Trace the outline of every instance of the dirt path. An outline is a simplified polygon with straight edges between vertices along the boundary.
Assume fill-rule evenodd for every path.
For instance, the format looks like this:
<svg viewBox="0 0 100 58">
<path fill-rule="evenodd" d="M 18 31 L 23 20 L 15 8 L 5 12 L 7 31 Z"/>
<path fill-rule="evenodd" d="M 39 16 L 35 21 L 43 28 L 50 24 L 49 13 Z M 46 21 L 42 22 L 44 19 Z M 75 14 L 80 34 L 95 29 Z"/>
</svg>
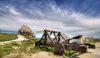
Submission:
<svg viewBox="0 0 100 58">
<path fill-rule="evenodd" d="M 44 52 L 40 52 L 36 54 L 34 54 L 33 53 L 32 58 L 63 58 L 61 56 L 57 56 L 47 52 L 42 51 Z"/>
<path fill-rule="evenodd" d="M 8 44 L 12 42 L 19 42 L 25 40 L 27 40 L 27 38 L 25 38 L 25 37 L 21 35 L 17 35 L 17 39 L 9 41 L 0 42 L 0 45 L 3 45 Z"/>
<path fill-rule="evenodd" d="M 48 52 L 42 51 L 41 52 L 35 53 L 31 55 L 28 55 L 24 54 L 20 57 L 23 58 L 62 58 L 62 56 L 53 55 L 53 54 Z M 2 58 L 14 58 L 18 55 L 14 54 L 9 54 L 11 55 L 7 55 Z"/>
</svg>

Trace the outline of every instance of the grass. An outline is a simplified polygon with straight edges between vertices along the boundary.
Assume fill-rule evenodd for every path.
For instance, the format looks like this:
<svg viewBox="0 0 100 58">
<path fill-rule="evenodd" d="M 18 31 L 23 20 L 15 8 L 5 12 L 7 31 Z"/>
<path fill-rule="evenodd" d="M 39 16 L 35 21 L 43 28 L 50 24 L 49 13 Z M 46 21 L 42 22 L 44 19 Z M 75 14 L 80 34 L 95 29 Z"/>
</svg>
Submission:
<svg viewBox="0 0 100 58">
<path fill-rule="evenodd" d="M 65 50 L 63 56 L 66 56 L 71 57 L 76 56 L 80 54 L 80 52 L 75 51 L 71 51 Z"/>
<path fill-rule="evenodd" d="M 2 58 L 4 56 L 9 54 L 14 50 L 12 46 L 6 45 L 2 45 L 4 46 L 0 46 L 0 58 Z"/>
<path fill-rule="evenodd" d="M 0 42 L 12 40 L 17 38 L 17 35 L 15 34 L 10 34 L 4 33 L 0 33 Z"/>
<path fill-rule="evenodd" d="M 40 50 L 49 52 L 53 53 L 54 52 L 54 48 L 52 47 L 44 46 L 40 48 L 42 49 Z"/>
<path fill-rule="evenodd" d="M 9 55 L 11 53 L 17 53 L 19 58 L 20 56 L 21 58 L 22 53 L 24 53 L 29 54 L 38 52 L 42 51 L 53 52 L 54 50 L 54 49 L 50 47 L 44 46 L 40 48 L 39 47 L 35 47 L 34 43 L 35 45 L 35 42 L 39 39 L 33 38 L 29 38 L 29 40 L 25 40 L 18 43 L 17 42 L 13 42 L 9 44 L 0 46 L 0 58 L 1 58 L 6 55 Z M 5 41 L 7 41 L 12 40 L 17 38 L 16 34 L 12 34 L 0 33 L 0 42 Z"/>
<path fill-rule="evenodd" d="M 38 47 L 34 47 L 30 48 L 30 53 L 34 53 L 42 51 L 44 51 L 52 53 L 54 52 L 54 48 L 46 46 L 44 46 L 40 48 Z"/>
<path fill-rule="evenodd" d="M 41 48 L 37 47 L 34 46 L 35 42 L 39 39 L 33 38 L 29 38 L 29 40 L 25 40 L 19 43 L 15 42 L 12 42 L 11 44 L 0 46 L 0 58 L 1 58 L 6 55 L 9 55 L 11 53 L 18 53 L 18 57 L 21 57 L 22 53 L 24 53 L 29 54 L 38 52 L 43 51 L 54 53 L 54 48 L 46 46 L 42 46 Z M 12 40 L 17 38 L 16 34 L 12 34 L 0 33 L 0 42 L 5 41 Z M 80 54 L 78 53 L 80 52 L 73 51 L 69 51 L 65 50 L 64 55 L 65 56 L 72 56 Z M 17 47 L 17 49 L 16 49 L 12 47 Z"/>
<path fill-rule="evenodd" d="M 31 40 L 25 40 L 21 42 L 22 45 L 27 46 L 34 45 L 35 44 L 35 40 L 33 39 L 29 39 Z"/>
<path fill-rule="evenodd" d="M 29 53 L 33 53 L 40 52 L 42 50 L 38 47 L 32 47 L 31 49 L 30 47 Z"/>
<path fill-rule="evenodd" d="M 13 44 L 3 45 L 3 46 L 0 46 L 0 58 L 2 58 L 3 56 L 5 56 L 5 55 L 9 55 L 10 53 L 17 53 L 18 55 L 16 56 L 19 58 L 22 56 L 22 53 L 25 53 L 25 54 L 33 54 L 33 53 L 36 53 L 41 51 L 46 51 L 47 52 L 53 53 L 54 52 L 54 48 L 51 47 L 48 47 L 48 46 L 44 46 L 40 48 L 39 47 L 35 47 L 30 45 L 34 45 L 32 43 L 29 43 L 30 41 L 29 40 L 28 41 L 24 41 L 24 43 L 22 41 L 21 44 L 18 44 L 18 43 L 12 43 Z M 80 53 L 76 51 L 67 51 L 66 49 L 63 55 L 63 56 L 75 56 L 75 55 L 78 55 Z M 17 47 L 17 49 L 12 48 L 15 46 Z M 31 47 L 30 46 L 31 46 Z"/>
<path fill-rule="evenodd" d="M 20 46 L 20 44 L 16 42 L 13 42 L 7 45 L 18 47 Z"/>
<path fill-rule="evenodd" d="M 12 50 L 11 53 L 15 53 L 16 54 L 17 52 L 17 57 L 20 58 L 24 52 L 26 54 L 36 53 L 33 51 L 38 51 L 38 49 L 34 47 L 35 40 L 33 39 L 29 39 L 31 40 L 25 40 L 18 43 L 17 42 L 13 42 L 9 44 L 6 44 L 14 48 L 13 52 Z M 4 46 L 5 46 L 5 45 L 4 44 Z M 9 53 L 8 52 L 8 54 L 9 54 Z"/>
</svg>

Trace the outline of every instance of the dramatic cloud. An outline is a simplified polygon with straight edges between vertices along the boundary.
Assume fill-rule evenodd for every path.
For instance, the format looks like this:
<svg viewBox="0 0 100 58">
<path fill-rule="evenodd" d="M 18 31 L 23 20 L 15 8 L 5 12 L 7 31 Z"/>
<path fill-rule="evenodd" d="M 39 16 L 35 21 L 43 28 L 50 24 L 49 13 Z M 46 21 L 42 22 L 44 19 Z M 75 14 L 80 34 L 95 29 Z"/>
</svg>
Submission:
<svg viewBox="0 0 100 58">
<path fill-rule="evenodd" d="M 100 11 L 99 5 L 100 7 L 100 1 L 96 0 L 87 0 L 89 1 L 85 0 L 84 1 L 80 0 L 75 0 L 77 1 L 73 0 L 0 0 L 0 28 L 3 29 L 13 30 L 17 31 L 21 25 L 25 24 L 29 26 L 30 26 L 34 33 L 36 31 L 42 31 L 40 30 L 46 29 L 57 30 L 62 32 L 66 34 L 67 35 L 72 35 L 70 36 L 81 34 L 97 37 L 98 37 L 100 36 L 96 35 L 100 33 L 100 13 L 99 9 Z"/>
</svg>

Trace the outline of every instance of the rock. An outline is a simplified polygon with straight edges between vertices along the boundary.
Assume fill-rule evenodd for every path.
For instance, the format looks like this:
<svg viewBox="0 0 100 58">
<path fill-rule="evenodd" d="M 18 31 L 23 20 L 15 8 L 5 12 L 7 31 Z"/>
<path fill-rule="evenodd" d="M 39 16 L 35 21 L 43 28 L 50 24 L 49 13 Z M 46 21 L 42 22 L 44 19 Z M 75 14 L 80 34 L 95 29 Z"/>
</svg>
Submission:
<svg viewBox="0 0 100 58">
<path fill-rule="evenodd" d="M 20 29 L 19 29 L 17 34 L 20 35 L 22 35 L 29 38 L 31 37 L 35 37 L 35 36 L 30 28 L 31 27 L 29 27 L 26 25 L 22 25 Z"/>
</svg>

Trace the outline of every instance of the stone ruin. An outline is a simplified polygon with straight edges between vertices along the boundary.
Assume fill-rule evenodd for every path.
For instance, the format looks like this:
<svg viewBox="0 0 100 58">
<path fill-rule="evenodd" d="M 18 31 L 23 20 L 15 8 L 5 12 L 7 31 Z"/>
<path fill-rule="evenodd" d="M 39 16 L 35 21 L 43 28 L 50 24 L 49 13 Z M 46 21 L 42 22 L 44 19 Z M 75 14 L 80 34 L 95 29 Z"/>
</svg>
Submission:
<svg viewBox="0 0 100 58">
<path fill-rule="evenodd" d="M 35 37 L 35 36 L 30 28 L 31 27 L 29 27 L 26 25 L 22 25 L 20 29 L 19 29 L 17 34 L 20 35 L 22 35 L 26 37 L 31 38 Z"/>
</svg>

